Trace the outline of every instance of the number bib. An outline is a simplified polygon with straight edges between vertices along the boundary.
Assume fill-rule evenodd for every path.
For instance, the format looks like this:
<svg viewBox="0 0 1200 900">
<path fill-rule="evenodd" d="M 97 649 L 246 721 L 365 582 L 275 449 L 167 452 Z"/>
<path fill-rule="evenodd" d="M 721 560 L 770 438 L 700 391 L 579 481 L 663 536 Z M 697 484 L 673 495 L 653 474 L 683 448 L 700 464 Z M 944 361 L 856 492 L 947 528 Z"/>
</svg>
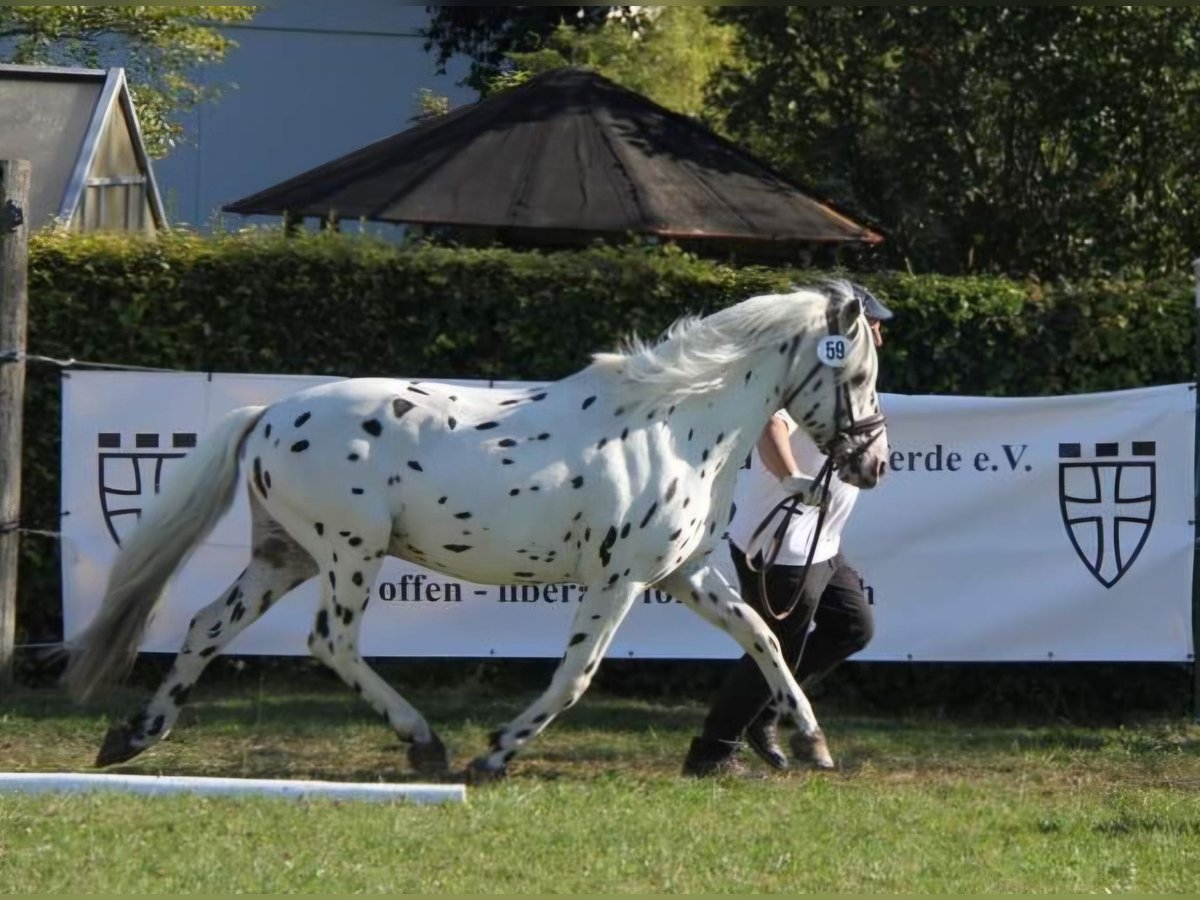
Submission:
<svg viewBox="0 0 1200 900">
<path fill-rule="evenodd" d="M 817 354 L 819 362 L 829 367 L 840 368 L 846 366 L 850 353 L 850 343 L 843 335 L 829 335 L 819 341 L 817 345 Z"/>
</svg>

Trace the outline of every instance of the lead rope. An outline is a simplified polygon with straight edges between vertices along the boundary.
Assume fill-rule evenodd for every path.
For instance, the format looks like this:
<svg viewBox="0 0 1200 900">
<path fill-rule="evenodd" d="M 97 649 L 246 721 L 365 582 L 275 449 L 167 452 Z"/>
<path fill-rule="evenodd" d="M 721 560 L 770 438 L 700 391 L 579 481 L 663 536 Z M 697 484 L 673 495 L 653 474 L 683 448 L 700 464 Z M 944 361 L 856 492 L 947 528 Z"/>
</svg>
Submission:
<svg viewBox="0 0 1200 900">
<path fill-rule="evenodd" d="M 832 460 L 828 457 L 814 480 L 820 492 L 821 499 L 818 507 L 818 514 L 805 565 L 805 571 L 790 600 L 782 612 L 778 612 L 773 606 L 768 593 L 766 580 L 768 571 L 775 565 L 792 518 L 803 514 L 797 508 L 802 505 L 798 494 L 790 496 L 779 502 L 762 521 L 751 536 L 748 546 L 752 548 L 755 542 L 779 513 L 783 513 L 762 556 L 761 565 L 756 564 L 753 558 L 747 555 L 746 562 L 748 569 L 758 575 L 760 595 L 764 610 L 772 620 L 779 622 L 788 619 L 796 609 L 804 588 L 828 510 L 831 483 L 834 471 Z"/>
</svg>

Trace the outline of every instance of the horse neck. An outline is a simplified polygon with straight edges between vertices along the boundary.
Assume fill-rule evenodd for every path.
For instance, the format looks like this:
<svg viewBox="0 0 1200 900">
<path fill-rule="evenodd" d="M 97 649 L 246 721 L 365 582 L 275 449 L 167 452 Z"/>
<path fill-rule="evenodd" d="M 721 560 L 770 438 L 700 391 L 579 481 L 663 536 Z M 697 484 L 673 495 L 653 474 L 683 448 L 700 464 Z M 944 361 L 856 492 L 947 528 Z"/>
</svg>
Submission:
<svg viewBox="0 0 1200 900">
<path fill-rule="evenodd" d="M 733 461 L 739 466 L 754 445 L 772 414 L 781 408 L 799 366 L 795 354 L 781 353 L 774 347 L 748 356 L 731 368 L 723 386 L 693 395 L 680 405 L 681 411 L 690 416 L 698 428 L 724 436 L 714 447 L 714 455 L 718 463 Z"/>
</svg>

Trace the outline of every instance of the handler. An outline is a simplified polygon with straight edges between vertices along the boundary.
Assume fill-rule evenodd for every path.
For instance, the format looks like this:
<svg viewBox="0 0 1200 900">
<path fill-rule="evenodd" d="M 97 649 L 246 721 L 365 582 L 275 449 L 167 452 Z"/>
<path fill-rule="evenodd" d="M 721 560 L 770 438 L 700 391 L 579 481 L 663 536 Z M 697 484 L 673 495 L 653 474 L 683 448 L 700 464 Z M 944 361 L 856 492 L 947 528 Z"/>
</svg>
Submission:
<svg viewBox="0 0 1200 900">
<path fill-rule="evenodd" d="M 873 616 L 863 591 L 862 580 L 840 552 L 841 534 L 857 500 L 858 488 L 844 483 L 834 474 L 830 482 L 828 506 L 810 566 L 806 568 L 818 519 L 818 507 L 803 507 L 790 518 L 777 558 L 765 577 L 770 609 L 783 614 L 802 582 L 803 588 L 793 610 L 780 620 L 765 609 L 759 587 L 764 535 L 754 538 L 755 531 L 778 504 L 811 482 L 827 460 L 806 432 L 781 409 L 767 423 L 752 454 L 749 469 L 740 474 L 735 490 L 736 515 L 729 530 L 730 552 L 739 576 L 742 597 L 761 615 L 777 637 L 798 682 L 819 677 L 868 644 L 873 635 Z M 696 777 L 745 773 L 746 767 L 738 754 L 746 744 L 774 770 L 787 770 L 790 762 L 780 746 L 777 729 L 778 713 L 770 703 L 770 691 L 754 659 L 744 654 L 731 671 L 706 717 L 701 736 L 694 738 L 683 765 L 683 774 Z M 893 314 L 865 288 L 854 285 L 870 324 L 876 348 L 883 346 L 881 323 Z M 809 738 L 795 731 L 790 742 L 793 754 L 800 760 L 812 761 L 814 748 Z"/>
</svg>

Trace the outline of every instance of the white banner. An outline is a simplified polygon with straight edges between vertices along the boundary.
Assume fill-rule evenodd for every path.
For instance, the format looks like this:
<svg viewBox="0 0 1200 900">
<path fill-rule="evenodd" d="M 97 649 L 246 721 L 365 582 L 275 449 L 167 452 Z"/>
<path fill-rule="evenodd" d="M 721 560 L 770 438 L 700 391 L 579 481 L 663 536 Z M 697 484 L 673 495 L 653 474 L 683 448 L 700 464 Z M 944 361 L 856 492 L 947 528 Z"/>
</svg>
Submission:
<svg viewBox="0 0 1200 900">
<path fill-rule="evenodd" d="M 1031 399 L 886 396 L 892 469 L 879 489 L 862 493 L 844 541 L 844 551 L 864 579 L 876 616 L 875 639 L 857 659 L 940 661 L 1191 661 L 1195 401 L 1191 385 L 1175 385 L 1114 393 Z M 332 378 L 286 376 L 76 372 L 64 378 L 62 450 L 64 619 L 67 638 L 79 632 L 96 611 L 118 543 L 158 480 L 227 410 L 267 402 Z M 360 642 L 365 656 L 555 657 L 562 653 L 578 591 L 576 585 L 484 586 L 460 582 L 390 558 L 381 572 Z M 249 551 L 249 516 L 244 491 L 238 501 L 176 578 L 141 647 L 150 652 L 176 652 L 193 612 L 215 599 L 245 566 Z M 610 649 L 609 657 L 726 658 L 740 653 L 732 639 L 662 593 L 648 591 L 634 606 Z M 316 582 L 310 580 L 231 643 L 228 653 L 303 655 L 316 606 Z M 732 566 L 722 553 L 721 564 L 734 585 Z"/>
</svg>

